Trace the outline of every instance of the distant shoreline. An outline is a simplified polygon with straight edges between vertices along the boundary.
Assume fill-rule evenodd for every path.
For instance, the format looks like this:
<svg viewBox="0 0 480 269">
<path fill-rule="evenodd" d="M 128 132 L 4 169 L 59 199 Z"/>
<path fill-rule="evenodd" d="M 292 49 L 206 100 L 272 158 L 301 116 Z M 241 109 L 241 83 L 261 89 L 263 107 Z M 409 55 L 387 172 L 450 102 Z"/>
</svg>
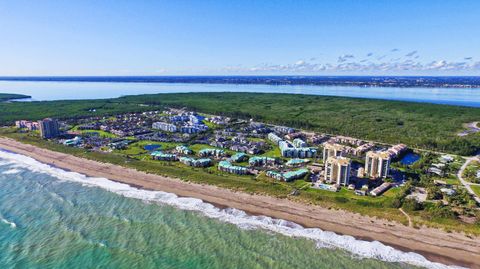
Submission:
<svg viewBox="0 0 480 269">
<path fill-rule="evenodd" d="M 174 193 L 180 196 L 197 198 L 219 206 L 235 208 L 246 211 L 254 215 L 263 215 L 295 222 L 307 227 L 317 227 L 327 231 L 332 231 L 339 234 L 351 235 L 359 239 L 376 240 L 395 247 L 404 251 L 411 251 L 422 254 L 431 261 L 471 267 L 480 267 L 480 240 L 456 232 L 448 233 L 437 229 L 427 228 L 415 229 L 397 223 L 343 211 L 331 210 L 317 206 L 309 205 L 285 199 L 281 199 L 260 195 L 253 195 L 241 192 L 236 192 L 208 185 L 193 184 L 179 180 L 142 172 L 135 170 L 111 164 L 101 163 L 25 144 L 6 138 L 0 138 L 0 148 L 31 157 L 41 162 L 53 165 L 60 168 L 81 173 L 90 176 L 107 178 L 111 180 L 150 190 L 157 190 Z"/>
<path fill-rule="evenodd" d="M 31 96 L 27 95 L 19 94 L 1 93 L 0 94 L 0 102 L 6 102 L 18 100 L 31 98 Z"/>
<path fill-rule="evenodd" d="M 371 87 L 428 88 L 480 88 L 480 76 L 24 76 L 20 77 L 16 76 L 2 76 L 0 81 L 62 82 L 97 82 L 140 83 L 188 83 L 211 84 L 244 84 L 273 85 L 292 85 L 315 86 L 341 86 L 364 87 Z"/>
</svg>

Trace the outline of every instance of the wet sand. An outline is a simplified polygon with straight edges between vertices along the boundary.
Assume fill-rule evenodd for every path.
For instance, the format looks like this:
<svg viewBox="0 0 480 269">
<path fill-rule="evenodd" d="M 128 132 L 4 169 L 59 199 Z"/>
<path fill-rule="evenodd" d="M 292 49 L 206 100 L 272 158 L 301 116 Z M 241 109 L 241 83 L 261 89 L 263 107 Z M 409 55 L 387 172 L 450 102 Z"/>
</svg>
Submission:
<svg viewBox="0 0 480 269">
<path fill-rule="evenodd" d="M 175 179 L 143 172 L 111 164 L 97 162 L 25 144 L 6 138 L 0 138 L 0 148 L 28 156 L 45 163 L 64 169 L 77 172 L 94 177 L 102 177 L 144 189 L 157 190 L 174 193 L 180 196 L 197 198 L 219 206 L 236 208 L 257 215 L 264 215 L 295 222 L 306 227 L 314 227 L 370 241 L 375 240 L 405 251 L 412 251 L 423 255 L 430 260 L 447 264 L 451 264 L 474 268 L 480 268 L 480 238 L 471 238 L 456 232 L 448 233 L 439 229 L 427 228 L 416 229 L 398 223 L 344 211 L 330 209 L 262 195 L 255 195 L 223 189 L 215 186 L 190 183 Z"/>
</svg>

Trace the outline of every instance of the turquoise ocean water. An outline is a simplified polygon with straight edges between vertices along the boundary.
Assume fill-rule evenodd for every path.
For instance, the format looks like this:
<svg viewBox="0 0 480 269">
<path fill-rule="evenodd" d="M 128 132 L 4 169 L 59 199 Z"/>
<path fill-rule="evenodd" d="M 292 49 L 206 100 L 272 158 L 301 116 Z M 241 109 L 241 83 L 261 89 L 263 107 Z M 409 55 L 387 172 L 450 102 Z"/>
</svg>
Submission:
<svg viewBox="0 0 480 269">
<path fill-rule="evenodd" d="M 443 269 L 444 265 L 429 262 L 419 255 L 412 253 L 404 253 L 376 242 L 367 242 L 315 229 L 305 229 L 293 223 L 262 217 L 249 216 L 242 211 L 231 209 L 220 209 L 196 199 L 180 198 L 168 193 L 140 190 L 104 179 L 92 178 L 48 166 L 21 155 L 0 151 L 0 268 L 290 268 L 411 268 L 415 265 Z"/>
</svg>

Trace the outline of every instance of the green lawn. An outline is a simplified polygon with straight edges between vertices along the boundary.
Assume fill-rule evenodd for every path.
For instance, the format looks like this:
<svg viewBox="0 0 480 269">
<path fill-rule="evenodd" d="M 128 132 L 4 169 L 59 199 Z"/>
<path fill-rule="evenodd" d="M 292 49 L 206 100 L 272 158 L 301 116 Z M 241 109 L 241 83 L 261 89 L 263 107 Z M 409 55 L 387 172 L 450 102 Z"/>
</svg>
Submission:
<svg viewBox="0 0 480 269">
<path fill-rule="evenodd" d="M 83 134 L 94 133 L 98 133 L 100 137 L 111 138 L 118 138 L 118 136 L 112 133 L 100 130 L 81 130 L 80 132 Z"/>
<path fill-rule="evenodd" d="M 480 186 L 478 185 L 471 185 L 472 190 L 478 195 L 476 196 L 480 196 Z"/>
</svg>

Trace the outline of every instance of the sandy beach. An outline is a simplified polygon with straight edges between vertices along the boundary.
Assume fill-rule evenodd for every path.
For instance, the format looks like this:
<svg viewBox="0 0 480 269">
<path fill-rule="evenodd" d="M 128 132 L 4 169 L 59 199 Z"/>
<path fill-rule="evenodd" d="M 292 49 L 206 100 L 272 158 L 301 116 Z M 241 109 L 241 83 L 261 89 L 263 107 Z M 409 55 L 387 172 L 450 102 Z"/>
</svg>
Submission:
<svg viewBox="0 0 480 269">
<path fill-rule="evenodd" d="M 164 191 L 174 193 L 180 196 L 197 198 L 219 206 L 237 208 L 253 214 L 270 216 L 276 218 L 292 221 L 307 227 L 314 227 L 367 240 L 376 240 L 405 251 L 413 251 L 421 254 L 432 261 L 475 268 L 480 268 L 480 238 L 471 238 L 459 233 L 449 233 L 437 229 L 429 228 L 416 229 L 397 223 L 343 211 L 333 210 L 272 197 L 235 192 L 213 186 L 188 183 L 180 180 L 147 173 L 115 165 L 102 163 L 48 150 L 19 142 L 6 138 L 0 138 L 0 148 L 28 156 L 44 163 L 51 164 L 57 167 L 81 173 L 89 176 L 106 178 L 141 188 Z"/>
</svg>

